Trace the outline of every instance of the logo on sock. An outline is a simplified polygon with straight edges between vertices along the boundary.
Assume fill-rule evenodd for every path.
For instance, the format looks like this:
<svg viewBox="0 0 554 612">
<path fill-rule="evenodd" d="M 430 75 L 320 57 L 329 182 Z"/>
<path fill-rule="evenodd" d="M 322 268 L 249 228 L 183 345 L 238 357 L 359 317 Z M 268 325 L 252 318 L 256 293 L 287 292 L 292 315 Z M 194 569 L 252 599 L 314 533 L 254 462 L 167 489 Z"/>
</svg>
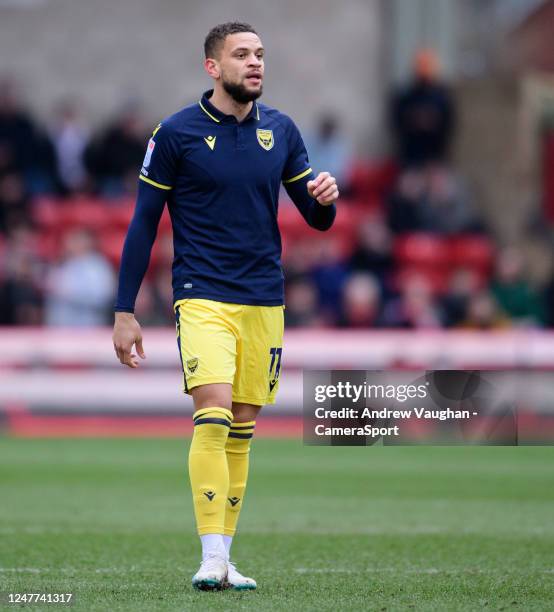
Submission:
<svg viewBox="0 0 554 612">
<path fill-rule="evenodd" d="M 210 491 L 206 492 L 204 494 L 208 499 L 211 502 L 215 496 L 216 495 L 214 492 Z"/>
<path fill-rule="evenodd" d="M 240 501 L 240 498 L 234 497 L 230 498 L 228 498 L 229 501 L 233 507 Z"/>
</svg>

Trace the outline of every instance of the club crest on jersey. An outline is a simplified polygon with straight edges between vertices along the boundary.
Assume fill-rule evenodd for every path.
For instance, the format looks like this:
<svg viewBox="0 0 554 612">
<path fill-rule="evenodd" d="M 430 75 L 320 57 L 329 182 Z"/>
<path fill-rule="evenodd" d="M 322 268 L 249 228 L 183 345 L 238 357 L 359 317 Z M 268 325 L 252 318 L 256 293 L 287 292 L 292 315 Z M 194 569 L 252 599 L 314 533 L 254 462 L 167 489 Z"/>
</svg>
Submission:
<svg viewBox="0 0 554 612">
<path fill-rule="evenodd" d="M 257 129 L 256 132 L 258 142 L 261 147 L 268 151 L 273 148 L 274 144 L 273 130 L 261 129 Z"/>
<path fill-rule="evenodd" d="M 188 370 L 191 374 L 194 374 L 197 369 L 198 365 L 198 358 L 192 358 L 186 361 L 186 366 Z"/>
</svg>

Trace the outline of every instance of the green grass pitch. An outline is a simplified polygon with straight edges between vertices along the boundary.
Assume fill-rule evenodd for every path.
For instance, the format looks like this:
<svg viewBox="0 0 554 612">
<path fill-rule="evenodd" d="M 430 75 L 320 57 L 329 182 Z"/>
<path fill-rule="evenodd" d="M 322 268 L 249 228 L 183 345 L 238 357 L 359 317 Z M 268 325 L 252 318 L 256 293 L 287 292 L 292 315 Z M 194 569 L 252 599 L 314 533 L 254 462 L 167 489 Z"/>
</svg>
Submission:
<svg viewBox="0 0 554 612">
<path fill-rule="evenodd" d="M 194 532 L 186 466 L 187 440 L 17 440 L 0 438 L 0 592 L 74 592 L 74 610 L 373 610 L 552 610 L 554 605 L 554 448 L 337 448 L 305 447 L 298 441 L 256 440 L 252 451 L 251 480 L 233 553 L 239 569 L 258 580 L 257 592 L 194 592 L 189 583 L 199 561 L 199 547 Z M 26 609 L 61 609 L 53 605 Z"/>
</svg>

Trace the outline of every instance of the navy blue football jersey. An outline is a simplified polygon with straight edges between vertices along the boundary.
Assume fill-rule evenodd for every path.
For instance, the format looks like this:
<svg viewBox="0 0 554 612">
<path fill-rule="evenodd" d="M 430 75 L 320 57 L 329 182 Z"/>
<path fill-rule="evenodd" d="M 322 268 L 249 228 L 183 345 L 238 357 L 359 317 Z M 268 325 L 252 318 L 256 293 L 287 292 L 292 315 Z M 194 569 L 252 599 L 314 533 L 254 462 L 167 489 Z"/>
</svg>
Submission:
<svg viewBox="0 0 554 612">
<path fill-rule="evenodd" d="M 200 101 L 163 120 L 156 128 L 149 142 L 139 178 L 154 189 L 167 192 L 167 203 L 172 222 L 174 239 L 173 287 L 175 300 L 189 298 L 203 298 L 236 303 L 262 305 L 279 305 L 283 303 L 283 277 L 281 265 L 281 242 L 277 219 L 280 184 L 284 184 L 298 208 L 308 222 L 316 227 L 322 223 L 315 217 L 329 217 L 330 225 L 334 217 L 334 206 L 324 207 L 308 196 L 306 184 L 313 176 L 305 147 L 298 129 L 289 117 L 270 107 L 254 102 L 248 116 L 240 123 L 233 115 L 226 115 L 210 104 L 211 91 L 205 93 Z"/>
</svg>

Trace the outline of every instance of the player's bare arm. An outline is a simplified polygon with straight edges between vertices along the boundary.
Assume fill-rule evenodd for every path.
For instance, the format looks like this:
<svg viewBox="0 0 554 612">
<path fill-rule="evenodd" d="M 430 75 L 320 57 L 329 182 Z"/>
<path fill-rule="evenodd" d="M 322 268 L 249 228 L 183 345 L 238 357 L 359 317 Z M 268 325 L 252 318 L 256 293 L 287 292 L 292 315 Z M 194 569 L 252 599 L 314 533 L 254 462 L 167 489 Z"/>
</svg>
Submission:
<svg viewBox="0 0 554 612">
<path fill-rule="evenodd" d="M 136 348 L 136 352 L 141 359 L 146 359 L 142 344 L 142 333 L 141 328 L 133 313 L 121 312 L 116 312 L 113 335 L 113 343 L 115 352 L 121 363 L 132 368 L 136 368 L 140 365 L 136 354 L 131 353 L 134 345 Z"/>
<path fill-rule="evenodd" d="M 308 181 L 307 186 L 308 191 L 311 197 L 315 198 L 319 204 L 326 206 L 333 204 L 339 198 L 339 192 L 336 180 L 329 172 L 320 172 L 314 180 Z"/>
</svg>

